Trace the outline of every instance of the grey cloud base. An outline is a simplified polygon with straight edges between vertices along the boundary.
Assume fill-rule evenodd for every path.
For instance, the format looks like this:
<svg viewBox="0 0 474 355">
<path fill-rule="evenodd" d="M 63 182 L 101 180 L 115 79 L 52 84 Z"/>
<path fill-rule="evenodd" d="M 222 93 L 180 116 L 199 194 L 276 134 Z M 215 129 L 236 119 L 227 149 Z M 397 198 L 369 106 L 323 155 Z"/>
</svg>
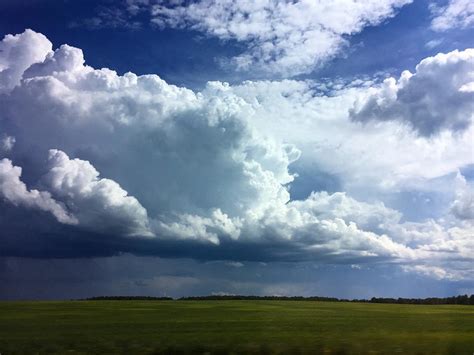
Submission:
<svg viewBox="0 0 474 355">
<path fill-rule="evenodd" d="M 473 188 L 462 178 L 451 209 L 439 220 L 405 222 L 401 213 L 376 200 L 364 202 L 355 199 L 345 192 L 314 192 L 300 201 L 290 200 L 291 187 L 298 176 L 290 171 L 290 165 L 305 155 L 313 157 L 325 172 L 339 177 L 348 190 L 362 181 L 379 191 L 457 172 L 459 168 L 473 161 L 467 154 L 470 125 L 463 126 L 465 134 L 449 134 L 444 138 L 450 147 L 427 176 L 426 170 L 416 167 L 420 156 L 403 157 L 412 161 L 390 161 L 374 155 L 356 165 L 351 155 L 329 160 L 327 152 L 335 156 L 354 150 L 358 139 L 374 145 L 385 139 L 393 124 L 361 127 L 350 120 L 348 112 L 356 100 L 369 97 L 375 89 L 362 86 L 350 86 L 330 97 L 314 95 L 314 89 L 301 82 L 247 82 L 233 88 L 225 83 L 211 82 L 201 93 L 170 85 L 155 75 L 138 76 L 130 72 L 121 76 L 108 69 L 95 69 L 86 65 L 81 50 L 64 45 L 54 51 L 44 36 L 29 30 L 19 35 L 6 37 L 1 45 L 9 51 L 0 52 L 0 135 L 5 143 L 0 153 L 0 179 L 2 256 L 63 257 L 107 256 L 123 253 L 191 258 L 204 260 L 303 261 L 331 264 L 383 263 L 401 265 L 407 270 L 449 279 L 468 279 L 473 253 L 472 220 L 463 217 L 465 192 Z M 398 153 L 398 145 L 421 146 L 420 157 L 432 156 L 437 147 L 399 126 L 399 141 L 392 139 L 386 150 Z M 304 128 L 306 132 L 318 132 L 327 125 L 329 141 L 283 128 L 288 124 Z M 336 107 L 345 109 L 322 118 L 321 113 Z M 17 47 L 21 49 L 22 65 L 13 59 Z M 445 131 L 456 130 L 456 126 L 445 123 Z M 271 127 L 282 127 L 284 138 Z"/>
</svg>

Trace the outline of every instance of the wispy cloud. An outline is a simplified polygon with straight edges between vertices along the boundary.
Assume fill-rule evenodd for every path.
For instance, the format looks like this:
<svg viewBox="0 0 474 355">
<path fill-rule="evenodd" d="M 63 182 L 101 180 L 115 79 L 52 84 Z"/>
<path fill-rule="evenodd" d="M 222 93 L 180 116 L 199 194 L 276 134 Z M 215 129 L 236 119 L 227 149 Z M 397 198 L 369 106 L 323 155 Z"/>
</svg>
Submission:
<svg viewBox="0 0 474 355">
<path fill-rule="evenodd" d="M 247 48 L 243 53 L 231 59 L 227 64 L 239 70 L 251 70 L 279 76 L 290 76 L 310 72 L 336 55 L 347 43 L 346 37 L 361 32 L 365 27 L 379 24 L 388 18 L 394 16 L 399 8 L 411 2 L 411 0 L 356 1 L 346 0 L 332 2 L 294 1 L 281 0 L 273 1 L 226 1 L 204 0 L 190 3 L 176 1 L 171 3 L 159 1 L 152 6 L 152 22 L 160 27 L 185 28 L 203 32 L 210 36 L 226 41 L 231 40 L 244 43 Z"/>
<path fill-rule="evenodd" d="M 431 28 L 436 31 L 445 31 L 453 29 L 465 29 L 474 26 L 474 3 L 469 0 L 449 0 L 446 6 L 439 6 L 435 4 L 430 5 L 434 17 L 431 24 Z"/>
</svg>

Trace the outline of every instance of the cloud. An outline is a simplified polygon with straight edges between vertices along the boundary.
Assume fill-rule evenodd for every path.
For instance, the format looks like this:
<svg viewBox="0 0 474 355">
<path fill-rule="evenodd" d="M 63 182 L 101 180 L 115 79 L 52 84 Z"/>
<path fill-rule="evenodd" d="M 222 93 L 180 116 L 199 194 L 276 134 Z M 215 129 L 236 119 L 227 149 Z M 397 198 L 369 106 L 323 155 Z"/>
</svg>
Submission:
<svg viewBox="0 0 474 355">
<path fill-rule="evenodd" d="M 16 139 L 13 137 L 5 135 L 4 137 L 0 139 L 0 150 L 5 151 L 3 152 L 8 152 L 12 150 L 14 146 Z"/>
<path fill-rule="evenodd" d="M 131 30 L 137 30 L 142 27 L 142 23 L 134 18 L 134 15 L 141 9 L 136 5 L 129 5 L 126 9 L 119 7 L 103 6 L 97 7 L 95 16 L 86 18 L 78 21 L 74 21 L 69 24 L 70 28 L 84 27 L 90 30 L 94 30 L 106 28 L 110 28 L 114 29 L 119 28 L 125 28 Z"/>
<path fill-rule="evenodd" d="M 334 2 L 292 1 L 281 0 L 275 1 L 230 1 L 201 0 L 189 3 L 181 1 L 174 2 L 174 5 L 160 1 L 152 7 L 152 22 L 160 27 L 189 28 L 226 41 L 231 40 L 244 43 L 248 48 L 245 52 L 233 58 L 229 64 L 239 70 L 250 70 L 274 75 L 289 76 L 310 72 L 336 55 L 347 43 L 346 37 L 362 31 L 366 26 L 374 26 L 393 16 L 399 8 L 411 2 L 410 0 L 359 1 L 343 0 Z"/>
<path fill-rule="evenodd" d="M 232 267 L 236 268 L 240 268 L 244 266 L 244 264 L 240 262 L 227 262 L 226 265 Z"/>
<path fill-rule="evenodd" d="M 434 17 L 431 23 L 431 28 L 436 31 L 440 31 L 440 32 L 458 28 L 461 29 L 466 29 L 470 27 L 474 24 L 474 4 L 468 0 L 449 0 L 448 5 L 440 7 L 432 4 L 431 9 Z"/>
<path fill-rule="evenodd" d="M 149 230 L 147 212 L 134 197 L 129 196 L 116 182 L 109 179 L 98 179 L 99 174 L 89 162 L 77 159 L 71 160 L 64 152 L 54 149 L 49 151 L 49 161 L 50 169 L 46 175 L 42 177 L 42 183 L 49 191 L 28 190 L 25 184 L 20 179 L 22 171 L 21 167 L 13 166 L 11 161 L 5 158 L 0 161 L 0 195 L 9 202 L 14 205 L 50 212 L 60 223 L 77 225 L 94 231 L 127 236 L 151 236 L 152 234 Z"/>
<path fill-rule="evenodd" d="M 324 192 L 313 194 L 303 201 L 293 201 L 284 206 L 270 210 L 254 229 L 260 229 L 264 238 L 277 241 L 290 241 L 303 247 L 303 251 L 315 258 L 329 258 L 334 261 L 344 263 L 351 261 L 355 263 L 359 260 L 410 259 L 416 252 L 405 246 L 394 241 L 384 233 L 385 225 L 392 223 L 397 224 L 400 217 L 397 212 L 386 208 L 382 204 L 374 205 L 356 201 L 342 193 L 337 193 L 330 195 Z"/>
<path fill-rule="evenodd" d="M 47 53 L 42 61 L 34 62 L 20 75 L 17 83 L 0 95 L 0 131 L 3 137 L 15 137 L 15 142 L 4 159 L 6 181 L 13 182 L 18 194 L 7 197 L 0 215 L 0 228 L 14 232 L 4 237 L 6 255 L 26 255 L 40 257 L 111 255 L 126 252 L 142 255 L 180 256 L 203 260 L 251 261 L 311 261 L 330 264 L 361 264 L 432 265 L 467 278 L 464 271 L 474 249 L 469 238 L 473 228 L 464 220 L 454 219 L 448 204 L 442 218 L 405 222 L 403 214 L 379 200 L 409 189 L 439 190 L 435 179 L 453 182 L 455 172 L 472 161 L 471 126 L 460 130 L 449 122 L 457 117 L 443 118 L 443 131 L 436 137 L 417 136 L 399 120 L 360 124 L 350 119 L 348 112 L 357 100 L 362 100 L 381 90 L 377 82 L 366 79 L 351 83 L 319 83 L 286 80 L 247 82 L 234 86 L 219 82 L 211 82 L 198 92 L 168 84 L 156 75 L 119 74 L 106 68 L 98 70 L 86 65 L 81 49 L 65 45 Z M 324 174 L 339 181 L 340 192 L 318 191 L 309 181 L 309 194 L 298 200 L 291 200 L 291 187 L 298 182 L 297 163 L 314 167 L 314 174 Z M 407 84 L 414 99 L 427 88 L 416 83 L 420 77 L 438 75 L 439 62 L 462 62 L 468 51 L 441 55 L 422 62 Z M 43 205 L 57 206 L 46 209 L 61 223 L 49 222 L 37 213 Z M 35 227 L 37 238 L 17 220 L 24 220 L 26 213 Z M 447 86 L 445 95 L 457 96 L 463 78 L 459 84 Z M 61 211 L 77 220 L 77 227 L 58 217 Z M 12 162 L 24 168 L 23 182 L 19 180 L 21 169 L 13 167 Z M 41 202 L 29 203 L 35 193 L 41 195 Z M 39 187 L 42 193 L 27 189 L 25 184 Z M 4 187 L 3 196 L 12 189 Z"/>
<path fill-rule="evenodd" d="M 444 279 L 453 280 L 458 280 L 458 275 L 448 272 L 442 268 L 436 266 L 422 265 L 417 265 L 413 266 L 409 265 L 407 266 L 403 266 L 403 269 L 408 272 L 416 272 L 426 276 L 434 278 L 440 280 Z"/>
<path fill-rule="evenodd" d="M 45 57 L 52 49 L 52 43 L 43 35 L 28 29 L 21 34 L 15 35 L 6 35 L 0 43 L 0 93 L 11 89 L 18 84 L 24 71 L 34 63 L 43 61 Z"/>
<path fill-rule="evenodd" d="M 455 199 L 451 206 L 451 210 L 454 215 L 459 219 L 464 220 L 470 220 L 474 221 L 474 190 L 472 186 L 468 184 L 465 178 L 458 172 L 456 178 L 456 182 Z"/>
<path fill-rule="evenodd" d="M 356 121 L 365 122 L 372 120 L 384 121 L 389 120 L 399 120 L 412 126 L 420 135 L 431 136 L 442 130 L 462 131 L 467 129 L 471 124 L 473 117 L 473 106 L 474 94 L 470 88 L 474 79 L 474 49 L 467 49 L 463 51 L 456 50 L 446 54 L 441 53 L 424 59 L 417 65 L 415 73 L 404 71 L 398 80 L 391 78 L 386 79 L 381 86 L 370 95 L 358 103 L 351 112 L 352 119 Z"/>
<path fill-rule="evenodd" d="M 187 214 L 180 214 L 177 221 L 165 222 L 167 221 L 154 221 L 154 229 L 157 234 L 178 239 L 193 240 L 201 240 L 208 241 L 216 245 L 220 244 L 220 237 L 225 236 L 235 239 L 239 237 L 241 224 L 239 218 L 232 220 L 218 208 L 211 213 L 209 217 Z"/>
<path fill-rule="evenodd" d="M 443 39 L 434 39 L 427 42 L 425 45 L 426 48 L 431 49 L 435 48 L 441 45 L 444 41 Z"/>
<path fill-rule="evenodd" d="M 392 297 L 418 297 L 449 296 L 453 294 L 464 294 L 473 287 L 469 281 L 453 282 L 434 279 L 432 272 L 424 277 L 416 277 L 412 272 L 403 272 L 386 265 L 365 265 L 358 269 L 354 269 L 349 265 L 320 265 L 313 263 L 276 263 L 263 267 L 258 263 L 245 263 L 245 267 L 238 268 L 226 267 L 221 263 L 213 262 L 201 262 L 189 259 L 168 259 L 124 254 L 117 257 L 64 259 L 0 258 L 0 279 L 4 287 L 0 288 L 0 299 L 73 299 L 113 294 L 128 295 L 154 294 L 152 295 L 177 297 L 212 294 L 231 295 L 239 294 L 258 295 L 281 294 L 293 296 L 333 296 L 349 298 Z"/>
<path fill-rule="evenodd" d="M 147 212 L 134 197 L 130 196 L 114 180 L 99 178 L 99 173 L 89 162 L 78 159 L 70 159 L 64 152 L 53 149 L 49 151 L 50 170 L 43 178 L 46 185 L 50 186 L 50 191 L 65 203 L 78 219 L 81 226 L 85 226 L 91 229 L 108 233 L 130 236 L 136 235 L 145 236 L 151 235 L 148 226 Z"/>
<path fill-rule="evenodd" d="M 299 176 L 291 184 L 290 191 L 298 184 L 318 183 L 318 177 L 325 176 L 328 181 L 324 186 L 335 186 L 337 191 L 346 191 L 357 195 L 376 198 L 391 191 L 428 190 L 440 191 L 450 184 L 447 180 L 442 187 L 435 181 L 456 172 L 459 168 L 473 163 L 472 150 L 473 125 L 469 126 L 465 131 L 453 133 L 449 129 L 430 137 L 418 136 L 401 120 L 378 121 L 371 120 L 362 125 L 349 119 L 349 112 L 357 102 L 365 102 L 378 88 L 378 81 L 365 79 L 346 83 L 323 83 L 291 80 L 247 82 L 230 88 L 234 94 L 244 98 L 254 109 L 253 124 L 260 130 L 282 141 L 298 142 L 297 147 L 302 151 L 301 158 L 293 164 Z M 447 90 L 445 95 L 454 95 Z M 315 189 L 312 185 L 303 187 Z"/>
<path fill-rule="evenodd" d="M 51 213 L 59 222 L 69 224 L 77 224 L 77 219 L 69 213 L 62 204 L 52 198 L 51 193 L 44 191 L 39 191 L 34 189 L 28 190 L 26 186 L 20 179 L 22 171 L 21 167 L 13 166 L 11 161 L 5 158 L 0 161 L 0 196 L 2 197 L 15 206 L 23 206 L 27 208 L 36 209 Z"/>
</svg>

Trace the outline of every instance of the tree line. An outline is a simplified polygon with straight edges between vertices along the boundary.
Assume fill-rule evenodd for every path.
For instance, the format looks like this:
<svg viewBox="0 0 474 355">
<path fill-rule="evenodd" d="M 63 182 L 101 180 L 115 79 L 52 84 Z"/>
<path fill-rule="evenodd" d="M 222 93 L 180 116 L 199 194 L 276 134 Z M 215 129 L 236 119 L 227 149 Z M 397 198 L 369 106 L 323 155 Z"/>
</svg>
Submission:
<svg viewBox="0 0 474 355">
<path fill-rule="evenodd" d="M 373 297 L 370 299 L 341 299 L 332 297 L 310 296 L 312 297 L 292 296 L 256 296 L 234 295 L 211 295 L 207 296 L 194 296 L 175 299 L 181 301 L 232 300 L 267 300 L 274 301 L 278 300 L 291 301 L 312 301 L 335 302 L 348 302 L 371 303 L 404 304 L 444 305 L 474 305 L 474 295 L 462 295 L 440 298 L 436 297 L 424 298 L 381 298 Z M 151 300 L 175 300 L 170 297 L 136 296 L 99 296 L 83 299 L 92 301 L 105 300 L 142 300 L 146 301 Z"/>
</svg>

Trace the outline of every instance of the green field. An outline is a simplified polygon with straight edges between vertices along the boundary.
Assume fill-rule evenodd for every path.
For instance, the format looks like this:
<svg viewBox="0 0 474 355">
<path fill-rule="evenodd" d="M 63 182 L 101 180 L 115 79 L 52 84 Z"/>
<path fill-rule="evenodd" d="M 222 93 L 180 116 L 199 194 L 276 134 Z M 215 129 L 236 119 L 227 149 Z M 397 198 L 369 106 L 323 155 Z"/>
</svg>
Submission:
<svg viewBox="0 0 474 355">
<path fill-rule="evenodd" d="M 239 354 L 243 353 L 274 354 L 474 354 L 474 306 L 444 306 L 343 303 L 300 301 L 135 301 L 0 302 L 0 354 L 76 354 L 81 353 L 114 354 L 120 353 L 133 354 Z"/>
</svg>

